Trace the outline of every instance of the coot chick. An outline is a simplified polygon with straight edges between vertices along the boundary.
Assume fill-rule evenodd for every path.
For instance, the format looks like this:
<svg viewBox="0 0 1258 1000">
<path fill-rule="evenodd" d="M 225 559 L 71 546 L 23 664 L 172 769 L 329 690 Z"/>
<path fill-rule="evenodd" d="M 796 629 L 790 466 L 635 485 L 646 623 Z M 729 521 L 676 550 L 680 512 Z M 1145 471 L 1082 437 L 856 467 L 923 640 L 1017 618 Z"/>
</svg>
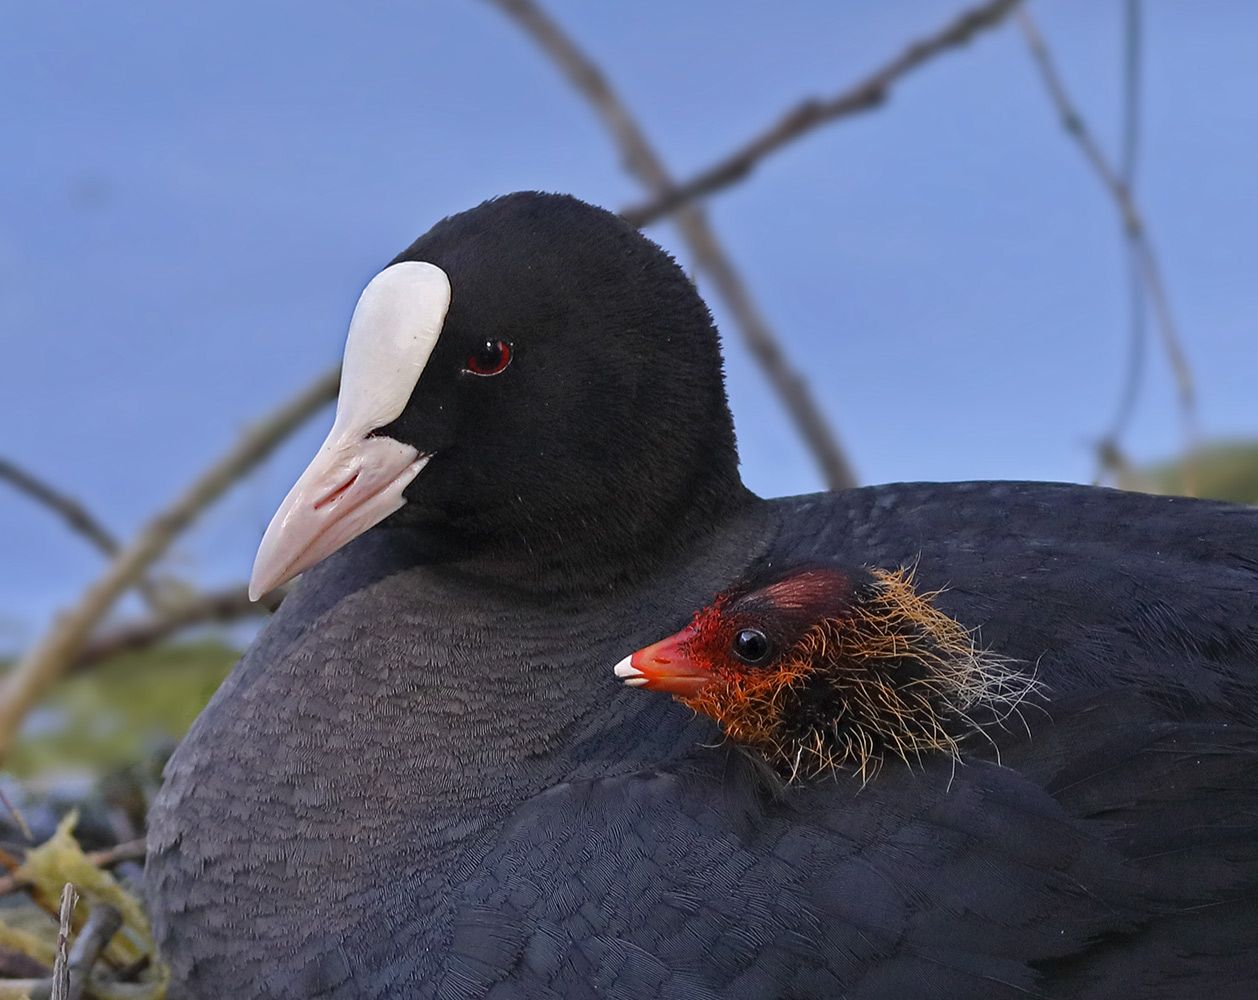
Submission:
<svg viewBox="0 0 1258 1000">
<path fill-rule="evenodd" d="M 977 635 L 934 605 L 938 591 L 918 591 L 911 571 L 814 565 L 784 571 L 770 568 L 745 575 L 698 612 L 684 629 L 623 659 L 614 670 L 626 685 L 671 693 L 684 704 L 716 721 L 732 741 L 759 749 L 779 771 L 792 780 L 848 768 L 867 780 L 890 758 L 911 764 L 938 752 L 959 759 L 963 742 L 981 733 L 983 724 L 1004 722 L 1039 687 L 1032 670 L 981 646 Z"/>
</svg>

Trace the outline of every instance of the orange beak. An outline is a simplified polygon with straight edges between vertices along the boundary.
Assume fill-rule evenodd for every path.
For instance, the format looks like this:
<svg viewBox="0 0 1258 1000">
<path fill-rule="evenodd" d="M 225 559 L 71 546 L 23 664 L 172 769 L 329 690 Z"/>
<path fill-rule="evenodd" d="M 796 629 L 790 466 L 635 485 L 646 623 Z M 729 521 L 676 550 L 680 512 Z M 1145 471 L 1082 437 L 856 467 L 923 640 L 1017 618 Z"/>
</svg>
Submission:
<svg viewBox="0 0 1258 1000">
<path fill-rule="evenodd" d="M 691 624 L 676 634 L 637 651 L 619 662 L 615 668 L 615 674 L 628 686 L 664 692 L 684 697 L 694 695 L 714 679 L 712 673 L 696 663 L 690 652 L 693 643 L 698 637 L 698 630 Z"/>
</svg>

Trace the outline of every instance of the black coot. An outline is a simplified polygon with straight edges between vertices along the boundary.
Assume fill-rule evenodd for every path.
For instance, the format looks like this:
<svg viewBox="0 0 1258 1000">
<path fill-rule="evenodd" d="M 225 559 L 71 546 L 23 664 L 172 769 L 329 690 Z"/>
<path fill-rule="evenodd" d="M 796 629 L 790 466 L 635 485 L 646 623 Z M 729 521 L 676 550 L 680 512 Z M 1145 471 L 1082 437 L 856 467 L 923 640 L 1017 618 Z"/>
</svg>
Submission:
<svg viewBox="0 0 1258 1000">
<path fill-rule="evenodd" d="M 741 487 L 715 329 L 695 289 L 666 254 L 616 217 L 567 197 L 518 193 L 438 223 L 370 284 L 352 319 L 336 425 L 266 533 L 255 570 L 256 590 L 310 570 L 204 712 L 172 760 L 151 822 L 148 879 L 158 938 L 181 997 L 793 998 L 1253 996 L 1258 976 L 1258 795 L 1255 682 L 1258 678 L 1258 512 L 1218 504 L 1042 484 L 899 485 L 764 502 Z M 891 566 L 919 561 L 922 587 L 949 585 L 938 606 L 1006 655 L 1034 665 L 1049 694 L 1045 715 L 1000 737 L 1000 759 L 886 767 L 868 784 L 822 780 L 784 789 L 682 705 L 622 688 L 609 667 L 675 628 L 751 565 L 818 561 Z"/>
</svg>

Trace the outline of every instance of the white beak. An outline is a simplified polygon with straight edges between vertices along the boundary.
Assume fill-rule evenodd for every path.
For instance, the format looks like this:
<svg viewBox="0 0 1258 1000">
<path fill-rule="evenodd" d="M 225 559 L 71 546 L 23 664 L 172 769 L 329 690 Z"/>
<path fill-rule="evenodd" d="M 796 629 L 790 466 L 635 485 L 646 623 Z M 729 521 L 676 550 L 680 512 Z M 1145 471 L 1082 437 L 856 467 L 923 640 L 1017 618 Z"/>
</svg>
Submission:
<svg viewBox="0 0 1258 1000">
<path fill-rule="evenodd" d="M 260 544 L 250 582 L 250 597 L 254 600 L 309 568 L 406 504 L 402 492 L 430 460 L 413 446 L 372 432 L 392 422 L 402 413 L 434 349 L 443 326 L 451 295 L 448 278 L 440 268 L 425 262 L 402 262 L 385 269 L 368 284 L 356 307 L 347 338 L 336 418 L 327 439 L 277 510 Z"/>
</svg>

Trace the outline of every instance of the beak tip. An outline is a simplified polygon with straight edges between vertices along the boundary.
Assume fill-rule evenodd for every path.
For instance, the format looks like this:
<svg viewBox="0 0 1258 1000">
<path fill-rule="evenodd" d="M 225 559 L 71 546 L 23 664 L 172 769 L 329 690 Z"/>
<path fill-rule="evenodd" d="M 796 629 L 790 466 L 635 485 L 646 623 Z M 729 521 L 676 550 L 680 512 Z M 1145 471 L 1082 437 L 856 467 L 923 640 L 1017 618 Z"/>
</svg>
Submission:
<svg viewBox="0 0 1258 1000">
<path fill-rule="evenodd" d="M 676 634 L 623 658 L 614 668 L 614 674 L 626 686 L 662 692 L 684 697 L 694 695 L 713 680 L 711 673 L 692 660 L 689 644 L 695 637 L 693 628 L 687 628 Z"/>
<path fill-rule="evenodd" d="M 294 569 L 286 567 L 277 569 L 275 558 L 269 558 L 267 540 L 265 537 L 253 567 L 248 586 L 248 594 L 250 602 L 256 602 L 296 575 Z"/>
<path fill-rule="evenodd" d="M 265 564 L 270 560 L 264 558 L 267 551 L 267 540 L 265 536 L 254 564 L 248 584 L 248 594 L 250 602 L 256 602 L 284 581 L 276 579 L 276 573 Z"/>
<path fill-rule="evenodd" d="M 429 456 L 421 456 L 413 446 L 381 435 L 342 440 L 335 424 L 328 440 L 282 502 L 263 535 L 254 561 L 249 587 L 250 600 L 255 601 L 297 576 L 381 521 L 405 504 L 402 492 L 427 463 Z"/>
<path fill-rule="evenodd" d="M 617 663 L 614 669 L 615 676 L 630 686 L 639 686 L 647 681 L 642 672 L 632 665 L 632 653 Z"/>
</svg>

